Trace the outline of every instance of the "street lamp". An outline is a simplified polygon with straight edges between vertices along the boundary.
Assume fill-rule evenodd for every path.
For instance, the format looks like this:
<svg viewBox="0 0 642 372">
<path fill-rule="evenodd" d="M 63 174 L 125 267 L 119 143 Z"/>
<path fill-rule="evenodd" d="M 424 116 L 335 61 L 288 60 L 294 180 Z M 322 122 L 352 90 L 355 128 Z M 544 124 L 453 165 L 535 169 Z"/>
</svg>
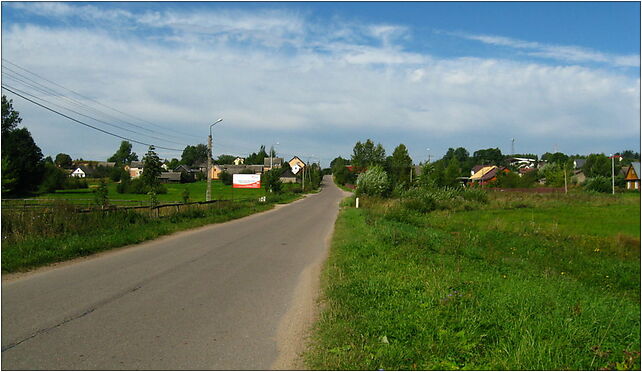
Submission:
<svg viewBox="0 0 642 372">
<path fill-rule="evenodd" d="M 206 176 L 207 180 L 206 201 L 211 201 L 211 169 L 212 147 L 212 127 L 224 119 L 220 118 L 218 120 L 209 126 L 208 147 L 207 171 Z"/>
<path fill-rule="evenodd" d="M 276 144 L 272 144 L 270 151 L 270 170 L 272 170 L 273 166 L 273 161 L 274 147 L 275 145 L 279 145 L 279 142 L 274 143 Z"/>
<path fill-rule="evenodd" d="M 430 157 L 431 159 L 430 152 L 430 148 L 425 149 L 428 151 L 428 163 L 430 163 Z"/>
</svg>

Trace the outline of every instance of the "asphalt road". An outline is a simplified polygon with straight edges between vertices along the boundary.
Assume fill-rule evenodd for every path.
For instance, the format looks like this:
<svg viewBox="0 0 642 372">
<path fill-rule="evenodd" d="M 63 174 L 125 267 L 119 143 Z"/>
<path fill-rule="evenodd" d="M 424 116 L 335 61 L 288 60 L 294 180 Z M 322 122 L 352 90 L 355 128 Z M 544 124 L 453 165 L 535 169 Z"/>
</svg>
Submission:
<svg viewBox="0 0 642 372">
<path fill-rule="evenodd" d="M 235 369 L 252 370 L 270 369 L 279 354 L 277 346 L 277 329 L 296 299 L 295 291 L 304 271 L 324 258 L 327 251 L 327 238 L 331 234 L 338 210 L 338 203 L 345 194 L 326 178 L 321 192 L 277 209 L 222 224 L 212 225 L 119 250 L 80 262 L 30 274 L 14 280 L 2 280 L 2 369 L 82 369 L 151 369 L 158 370 L 211 369 L 224 370 Z"/>
</svg>

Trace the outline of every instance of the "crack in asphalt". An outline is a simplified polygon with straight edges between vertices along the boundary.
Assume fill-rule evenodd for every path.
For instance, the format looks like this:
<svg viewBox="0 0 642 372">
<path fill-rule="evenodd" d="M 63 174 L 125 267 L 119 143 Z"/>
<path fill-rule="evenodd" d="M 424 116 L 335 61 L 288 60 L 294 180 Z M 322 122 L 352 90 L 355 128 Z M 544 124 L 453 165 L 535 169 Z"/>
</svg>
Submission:
<svg viewBox="0 0 642 372">
<path fill-rule="evenodd" d="M 29 340 L 66 324 L 70 322 L 83 317 L 90 314 L 99 308 L 107 304 L 136 291 L 142 288 L 141 284 L 136 286 L 125 291 L 117 294 L 104 300 L 99 302 L 88 309 L 77 315 L 72 316 L 67 318 L 60 322 L 52 326 L 40 329 L 36 331 L 30 335 L 18 341 L 16 341 L 2 347 L 0 352 L 4 352 L 13 348 Z"/>
</svg>

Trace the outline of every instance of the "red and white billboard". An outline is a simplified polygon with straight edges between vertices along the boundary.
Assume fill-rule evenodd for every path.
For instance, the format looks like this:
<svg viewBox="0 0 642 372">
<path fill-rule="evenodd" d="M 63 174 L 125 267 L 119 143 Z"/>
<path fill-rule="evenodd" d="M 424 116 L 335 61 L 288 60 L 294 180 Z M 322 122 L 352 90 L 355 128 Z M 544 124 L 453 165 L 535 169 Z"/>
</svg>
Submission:
<svg viewBox="0 0 642 372">
<path fill-rule="evenodd" d="M 261 188 L 261 175 L 255 174 L 233 174 L 233 188 Z"/>
</svg>

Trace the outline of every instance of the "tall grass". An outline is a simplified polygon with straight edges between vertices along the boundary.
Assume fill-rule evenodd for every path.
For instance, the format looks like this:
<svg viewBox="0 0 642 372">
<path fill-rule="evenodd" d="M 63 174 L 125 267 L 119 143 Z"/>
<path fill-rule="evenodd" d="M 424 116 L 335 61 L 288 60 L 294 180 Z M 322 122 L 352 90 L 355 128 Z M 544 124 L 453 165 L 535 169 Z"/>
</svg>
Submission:
<svg viewBox="0 0 642 372">
<path fill-rule="evenodd" d="M 469 369 L 556 370 L 640 369 L 640 214 L 639 197 L 582 196 L 550 195 L 545 196 L 490 193 L 486 204 L 478 202 L 475 209 L 464 209 L 458 195 L 449 195 L 455 201 L 451 207 L 424 212 L 406 204 L 406 200 L 365 200 L 363 209 L 345 208 L 338 218 L 331 252 L 324 274 L 323 308 L 306 360 L 309 368 L 329 370 Z M 604 224 L 611 219 L 618 220 L 620 225 Z M 449 197 L 442 195 L 434 198 L 440 203 Z M 592 227 L 598 234 L 586 234 Z M 570 211 L 574 212 L 574 219 L 567 218 Z M 599 217 L 589 212 L 598 209 Z"/>
</svg>

